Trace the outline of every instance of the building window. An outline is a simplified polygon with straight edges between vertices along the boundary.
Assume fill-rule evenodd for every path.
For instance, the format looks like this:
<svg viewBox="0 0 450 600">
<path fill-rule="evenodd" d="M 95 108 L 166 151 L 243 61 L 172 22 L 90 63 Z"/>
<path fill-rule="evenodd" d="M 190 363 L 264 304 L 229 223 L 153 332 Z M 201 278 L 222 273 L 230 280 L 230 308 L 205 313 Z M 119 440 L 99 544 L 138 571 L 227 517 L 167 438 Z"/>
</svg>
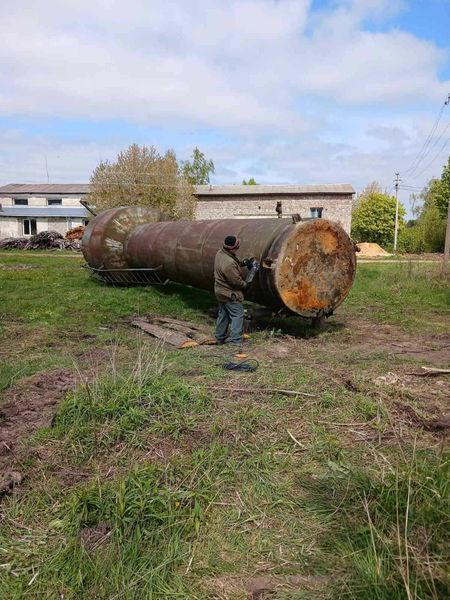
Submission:
<svg viewBox="0 0 450 600">
<path fill-rule="evenodd" d="M 35 235 L 37 232 L 37 224 L 36 219 L 24 219 L 23 224 L 23 231 L 24 235 Z"/>
<path fill-rule="evenodd" d="M 53 199 L 47 198 L 47 205 L 50 206 L 61 206 L 62 204 L 62 199 Z"/>
<path fill-rule="evenodd" d="M 322 218 L 322 214 L 323 208 L 321 207 L 312 207 L 314 208 L 310 208 L 310 217 L 313 218 Z"/>
<path fill-rule="evenodd" d="M 14 205 L 19 206 L 27 206 L 28 204 L 28 199 L 14 199 Z"/>
</svg>

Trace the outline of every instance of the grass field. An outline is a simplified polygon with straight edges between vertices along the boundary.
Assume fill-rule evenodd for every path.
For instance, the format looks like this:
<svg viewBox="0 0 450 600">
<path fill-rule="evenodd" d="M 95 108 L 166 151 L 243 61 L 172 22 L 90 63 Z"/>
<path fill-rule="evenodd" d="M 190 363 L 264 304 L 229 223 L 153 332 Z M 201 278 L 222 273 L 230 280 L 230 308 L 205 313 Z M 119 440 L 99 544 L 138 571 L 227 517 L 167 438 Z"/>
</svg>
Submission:
<svg viewBox="0 0 450 600">
<path fill-rule="evenodd" d="M 187 598 L 200 599 L 433 599 L 449 597 L 449 458 L 447 444 L 450 384 L 448 375 L 426 378 L 414 375 L 425 365 L 450 367 L 450 284 L 439 276 L 438 263 L 360 264 L 352 293 L 322 331 L 296 319 L 272 320 L 251 336 L 247 352 L 260 362 L 256 373 L 230 373 L 221 366 L 229 358 L 226 348 L 201 347 L 174 352 L 129 327 L 128 316 L 153 312 L 213 325 L 206 311 L 215 304 L 212 294 L 172 284 L 163 288 L 107 288 L 90 280 L 79 259 L 63 254 L 44 256 L 2 252 L 0 258 L 0 417 L 6 426 L 8 447 L 0 453 L 0 466 L 21 471 L 23 483 L 0 501 L 0 598 L 131 599 Z M 272 388 L 298 391 L 295 396 L 272 392 Z M 39 420 L 39 410 L 52 418 Z"/>
</svg>

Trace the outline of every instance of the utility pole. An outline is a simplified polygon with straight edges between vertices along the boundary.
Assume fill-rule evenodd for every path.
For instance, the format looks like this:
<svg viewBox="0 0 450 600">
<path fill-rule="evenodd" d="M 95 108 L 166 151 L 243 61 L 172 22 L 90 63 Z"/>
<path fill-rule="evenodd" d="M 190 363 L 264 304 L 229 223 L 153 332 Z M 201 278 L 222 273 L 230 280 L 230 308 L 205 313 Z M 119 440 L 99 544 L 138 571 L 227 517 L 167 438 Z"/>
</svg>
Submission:
<svg viewBox="0 0 450 600">
<path fill-rule="evenodd" d="M 399 173 L 396 173 L 395 186 L 396 202 L 395 219 L 394 240 L 394 253 L 396 253 L 397 249 L 398 227 L 398 215 L 399 209 L 398 194 L 399 182 L 400 184 L 401 180 L 399 177 Z"/>
</svg>

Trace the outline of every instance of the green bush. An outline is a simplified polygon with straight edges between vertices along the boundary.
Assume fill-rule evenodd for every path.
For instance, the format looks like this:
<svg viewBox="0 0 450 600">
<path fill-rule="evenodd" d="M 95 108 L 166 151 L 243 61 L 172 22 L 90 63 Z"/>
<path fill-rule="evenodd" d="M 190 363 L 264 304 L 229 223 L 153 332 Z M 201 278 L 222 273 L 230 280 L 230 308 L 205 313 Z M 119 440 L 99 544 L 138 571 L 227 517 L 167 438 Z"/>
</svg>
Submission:
<svg viewBox="0 0 450 600">
<path fill-rule="evenodd" d="M 446 219 L 442 218 L 436 205 L 430 205 L 425 210 L 421 219 L 423 224 L 424 234 L 425 251 L 430 252 L 442 252 L 444 248 L 446 224 Z"/>
<path fill-rule="evenodd" d="M 425 252 L 425 244 L 423 228 L 420 224 L 416 224 L 410 227 L 407 227 L 400 231 L 398 242 L 398 252 L 405 253 L 419 254 Z"/>
<path fill-rule="evenodd" d="M 352 215 L 352 229 L 351 234 L 354 239 L 359 242 L 370 242 L 377 243 L 384 247 L 389 246 L 393 241 L 395 224 L 396 198 L 383 193 L 371 192 L 369 195 L 360 197 L 357 205 L 354 209 Z M 399 203 L 398 219 L 399 229 L 400 233 L 404 225 L 403 219 L 406 211 L 401 203 Z"/>
</svg>

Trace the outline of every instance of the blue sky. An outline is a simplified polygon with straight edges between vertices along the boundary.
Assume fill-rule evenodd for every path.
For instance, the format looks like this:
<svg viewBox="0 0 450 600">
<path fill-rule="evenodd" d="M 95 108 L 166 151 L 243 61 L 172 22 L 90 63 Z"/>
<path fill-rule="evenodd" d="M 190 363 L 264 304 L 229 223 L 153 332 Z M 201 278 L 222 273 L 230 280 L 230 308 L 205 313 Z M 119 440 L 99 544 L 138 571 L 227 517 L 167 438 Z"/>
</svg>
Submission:
<svg viewBox="0 0 450 600">
<path fill-rule="evenodd" d="M 119 151 L 134 142 L 155 145 L 162 151 L 173 147 L 180 159 L 186 159 L 196 145 L 217 165 L 213 183 L 238 183 L 252 175 L 262 183 L 315 183 L 350 182 L 359 190 L 374 179 L 390 189 L 395 171 L 405 172 L 418 154 L 450 89 L 450 0 L 169 0 L 164 3 L 154 0 L 66 0 L 62 2 L 55 0 L 19 0 L 2 8 L 2 42 L 0 46 L 0 184 L 15 182 L 46 182 L 46 162 L 51 182 L 86 182 L 99 160 L 113 159 Z M 404 183 L 414 189 L 420 189 L 430 177 L 438 175 L 450 152 L 450 107 L 444 110 L 433 140 L 439 139 Z M 402 199 L 407 203 L 409 190 L 402 190 Z"/>
</svg>

